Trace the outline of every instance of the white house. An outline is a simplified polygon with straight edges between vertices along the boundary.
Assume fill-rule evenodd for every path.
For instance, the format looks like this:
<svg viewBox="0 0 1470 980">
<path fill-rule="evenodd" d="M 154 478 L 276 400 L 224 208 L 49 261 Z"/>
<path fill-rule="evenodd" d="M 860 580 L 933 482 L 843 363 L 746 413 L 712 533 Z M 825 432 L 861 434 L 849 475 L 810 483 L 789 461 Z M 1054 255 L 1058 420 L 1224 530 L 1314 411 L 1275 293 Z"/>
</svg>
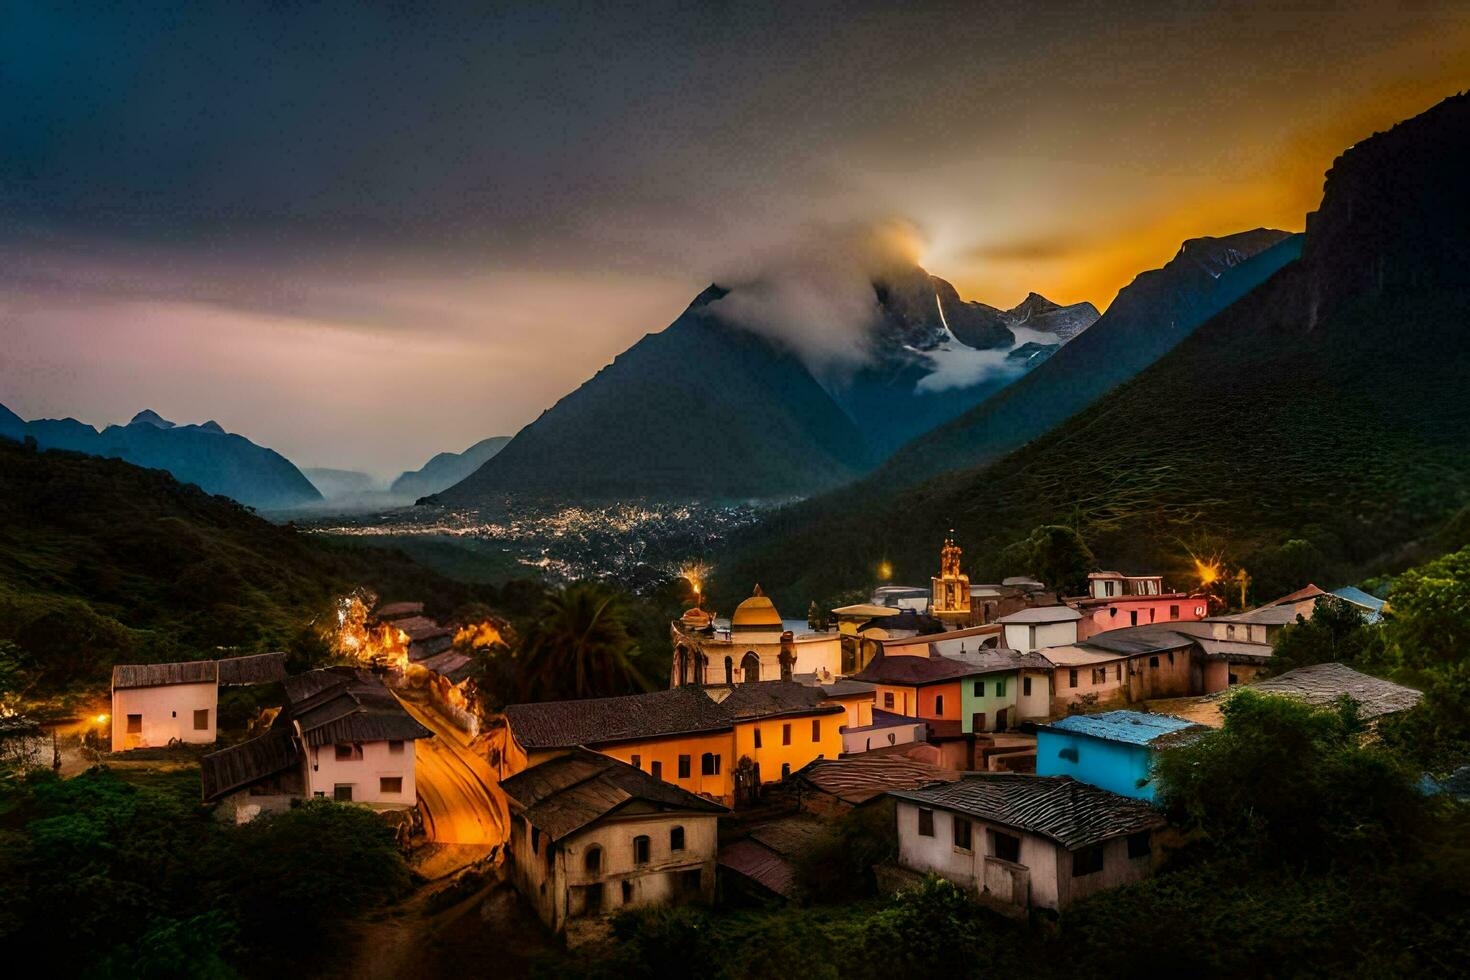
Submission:
<svg viewBox="0 0 1470 980">
<path fill-rule="evenodd" d="M 1148 876 L 1156 864 L 1155 832 L 1166 822 L 1154 807 L 1068 778 L 1005 773 L 971 773 L 954 782 L 919 789 L 889 792 L 895 798 L 900 865 L 916 872 L 938 874 L 994 903 L 1013 908 L 1039 907 L 1057 910 L 1086 895 Z"/>
<path fill-rule="evenodd" d="M 1027 608 L 996 619 L 1003 629 L 1001 646 L 1020 652 L 1031 652 L 1039 649 L 1076 643 L 1078 638 L 1078 624 L 1083 615 L 1074 608 L 1064 605 L 1054 605 Z"/>
<path fill-rule="evenodd" d="M 670 686 L 695 685 L 715 685 L 791 679 L 795 674 L 812 674 L 829 680 L 842 673 L 842 635 L 841 631 L 813 632 L 796 630 L 798 624 L 784 622 L 771 600 L 756 585 L 753 595 L 738 605 L 724 628 L 706 611 L 698 607 L 687 610 L 681 618 L 671 623 L 671 640 L 674 650 Z"/>
<path fill-rule="evenodd" d="M 713 897 L 718 843 L 717 823 L 725 808 L 606 755 L 578 749 L 518 773 L 501 783 L 511 811 L 510 856 L 513 880 L 547 926 L 557 933 L 565 932 L 570 920 L 592 918 L 627 907 L 683 901 L 708 901 Z"/>
<path fill-rule="evenodd" d="M 225 659 L 156 664 L 123 664 L 114 666 L 112 681 L 111 745 L 114 752 L 166 746 L 171 743 L 210 744 L 216 740 L 219 687 L 275 682 L 285 679 L 285 653 L 276 652 Z"/>
</svg>

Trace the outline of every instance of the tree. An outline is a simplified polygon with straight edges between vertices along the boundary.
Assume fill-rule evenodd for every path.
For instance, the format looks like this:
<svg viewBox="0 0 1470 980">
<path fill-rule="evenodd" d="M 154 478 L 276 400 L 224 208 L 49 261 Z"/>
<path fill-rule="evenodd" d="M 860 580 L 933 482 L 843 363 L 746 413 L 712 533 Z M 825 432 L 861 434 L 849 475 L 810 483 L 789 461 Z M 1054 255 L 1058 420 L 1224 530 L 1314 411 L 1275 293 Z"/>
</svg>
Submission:
<svg viewBox="0 0 1470 980">
<path fill-rule="evenodd" d="M 1273 650 L 1272 672 L 1277 673 L 1308 665 L 1331 662 L 1358 663 L 1367 658 L 1378 641 L 1377 629 L 1367 625 L 1359 608 L 1337 598 L 1321 597 L 1316 603 L 1310 620 L 1299 616 L 1295 623 L 1285 626 Z"/>
<path fill-rule="evenodd" d="M 1043 525 L 1034 529 L 1027 538 L 1004 549 L 998 559 L 1003 574 L 1025 574 L 1037 578 L 1060 594 L 1077 595 L 1086 592 L 1088 574 L 1095 566 L 1096 559 L 1080 533 L 1073 528 L 1062 525 Z"/>
<path fill-rule="evenodd" d="M 517 660 L 519 695 L 523 700 L 549 700 L 605 696 L 647 690 L 651 686 L 634 664 L 640 649 L 629 633 L 626 604 L 619 593 L 598 583 L 576 583 L 548 594 L 528 630 Z"/>
</svg>

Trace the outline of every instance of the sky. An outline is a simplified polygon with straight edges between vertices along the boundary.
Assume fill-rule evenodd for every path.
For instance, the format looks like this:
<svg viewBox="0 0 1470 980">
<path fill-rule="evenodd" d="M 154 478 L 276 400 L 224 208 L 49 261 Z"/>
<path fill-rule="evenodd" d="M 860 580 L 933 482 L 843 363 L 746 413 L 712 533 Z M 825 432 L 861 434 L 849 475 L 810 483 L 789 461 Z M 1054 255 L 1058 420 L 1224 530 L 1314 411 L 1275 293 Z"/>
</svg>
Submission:
<svg viewBox="0 0 1470 980">
<path fill-rule="evenodd" d="M 355 468 L 386 476 L 528 423 L 644 334 L 664 328 L 706 283 L 790 263 L 809 245 L 865 227 L 910 228 L 919 261 L 969 298 L 1008 308 L 1034 290 L 1056 301 L 1107 304 L 1137 273 L 1166 263 L 1184 239 L 1267 226 L 1300 231 L 1336 153 L 1470 85 L 1470 20 L 1461 4 L 757 3 L 461 5 L 72 4 L 0 1 L 0 401 L 26 418 L 73 416 L 101 427 L 149 407 L 178 422 L 214 420 L 307 466 Z"/>
</svg>

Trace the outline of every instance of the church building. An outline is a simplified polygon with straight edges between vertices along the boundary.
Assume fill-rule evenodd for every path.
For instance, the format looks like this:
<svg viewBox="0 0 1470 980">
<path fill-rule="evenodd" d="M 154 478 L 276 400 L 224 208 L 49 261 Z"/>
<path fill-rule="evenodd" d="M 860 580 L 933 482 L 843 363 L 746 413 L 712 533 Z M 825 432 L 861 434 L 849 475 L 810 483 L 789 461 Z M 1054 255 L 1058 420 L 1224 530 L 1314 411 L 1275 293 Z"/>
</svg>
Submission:
<svg viewBox="0 0 1470 980">
<path fill-rule="evenodd" d="M 757 584 L 752 595 L 737 606 L 727 625 L 720 624 L 710 613 L 696 605 L 670 625 L 674 655 L 670 686 L 695 685 L 728 685 L 792 679 L 794 675 L 814 675 L 817 683 L 831 683 L 841 672 L 841 640 L 839 632 L 799 632 L 783 621 L 772 600 L 764 595 Z"/>
</svg>

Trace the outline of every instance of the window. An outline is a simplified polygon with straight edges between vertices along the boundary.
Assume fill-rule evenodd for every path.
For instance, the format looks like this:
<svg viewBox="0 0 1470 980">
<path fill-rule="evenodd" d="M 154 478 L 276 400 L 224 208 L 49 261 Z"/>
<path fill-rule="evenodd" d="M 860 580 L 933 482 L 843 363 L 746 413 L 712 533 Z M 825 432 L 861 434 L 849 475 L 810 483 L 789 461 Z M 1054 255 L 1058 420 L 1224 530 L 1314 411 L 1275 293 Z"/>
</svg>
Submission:
<svg viewBox="0 0 1470 980">
<path fill-rule="evenodd" d="M 361 743 L 335 743 L 334 748 L 335 757 L 337 761 L 359 760 L 363 758 L 363 753 Z"/>
<path fill-rule="evenodd" d="M 1100 685 L 1106 682 L 1106 668 L 1093 668 L 1091 672 L 1091 682 L 1095 685 Z"/>
<path fill-rule="evenodd" d="M 380 777 L 380 794 L 396 795 L 402 793 L 402 783 L 403 781 L 401 776 L 395 776 L 391 777 Z"/>
<path fill-rule="evenodd" d="M 634 863 L 638 865 L 647 864 L 650 860 L 651 843 L 649 837 L 645 835 L 639 835 L 634 838 L 633 843 L 633 849 Z"/>
<path fill-rule="evenodd" d="M 972 690 L 973 696 L 978 697 L 985 697 L 984 682 L 982 681 L 977 681 L 973 683 Z"/>
<path fill-rule="evenodd" d="M 1179 619 L 1180 613 L 1180 608 L 1176 603 L 1169 606 L 1169 617 L 1171 620 L 1175 620 Z"/>
<path fill-rule="evenodd" d="M 1127 851 L 1129 858 L 1138 858 L 1147 857 L 1151 852 L 1151 835 L 1149 831 L 1142 831 L 1128 836 L 1127 841 Z"/>
<path fill-rule="evenodd" d="M 671 851 L 681 851 L 685 849 L 685 829 L 681 826 L 674 826 L 670 832 L 670 847 Z"/>
<path fill-rule="evenodd" d="M 703 753 L 701 760 L 701 767 L 702 775 L 708 776 L 719 775 L 721 768 L 721 756 L 716 753 Z"/>
<path fill-rule="evenodd" d="M 783 763 L 781 769 L 781 777 L 783 780 L 790 776 L 790 763 Z"/>
<path fill-rule="evenodd" d="M 1099 872 L 1104 868 L 1104 852 L 1102 844 L 1096 844 L 1073 852 L 1072 877 L 1080 877 Z"/>
<path fill-rule="evenodd" d="M 1175 655 L 1174 651 L 1169 651 L 1167 654 L 1168 661 L 1171 665 L 1175 663 Z"/>
<path fill-rule="evenodd" d="M 944 709 L 944 700 L 942 695 L 936 695 L 935 697 L 934 708 L 935 714 L 942 716 Z"/>
<path fill-rule="evenodd" d="M 956 848 L 967 851 L 971 850 L 972 840 L 972 827 L 969 820 L 956 816 L 953 820 L 953 841 Z"/>
<path fill-rule="evenodd" d="M 632 882 L 628 880 L 623 880 L 621 884 L 622 903 L 625 905 L 631 903 L 633 896 L 633 887 Z"/>
<path fill-rule="evenodd" d="M 1002 678 L 995 681 L 995 697 L 1005 697 L 1007 684 L 1006 679 Z"/>
<path fill-rule="evenodd" d="M 1158 656 L 1154 655 L 1149 657 L 1149 664 L 1150 668 L 1159 668 L 1159 660 Z"/>
<path fill-rule="evenodd" d="M 1118 682 L 1122 682 L 1122 664 L 1120 663 L 1115 666 L 1115 678 Z"/>
<path fill-rule="evenodd" d="M 815 743 L 821 741 L 821 726 L 820 719 L 812 719 L 812 741 Z"/>
<path fill-rule="evenodd" d="M 691 755 L 683 754 L 678 756 L 678 779 L 689 779 L 691 775 Z"/>
<path fill-rule="evenodd" d="M 972 715 L 972 726 L 971 731 L 976 733 L 985 731 L 987 723 L 986 712 L 974 712 Z"/>
<path fill-rule="evenodd" d="M 997 831 L 992 831 L 992 850 L 996 858 L 1013 863 L 1019 863 L 1020 857 L 1020 841 L 1019 837 Z"/>
<path fill-rule="evenodd" d="M 758 749 L 762 748 L 762 739 L 761 728 L 757 725 L 754 730 L 754 748 Z"/>
<path fill-rule="evenodd" d="M 142 714 L 128 714 L 126 721 L 126 734 L 141 734 L 142 730 Z"/>
<path fill-rule="evenodd" d="M 892 691 L 884 693 L 884 709 L 894 709 L 894 695 Z M 139 716 L 129 716 L 132 717 L 141 717 Z"/>
<path fill-rule="evenodd" d="M 656 779 L 662 779 L 662 762 L 656 760 L 651 763 L 651 774 Z"/>
<path fill-rule="evenodd" d="M 193 727 L 195 731 L 207 731 L 209 727 L 209 709 L 196 709 L 193 713 Z"/>
<path fill-rule="evenodd" d="M 630 759 L 630 765 L 633 767 L 641 770 L 641 755 L 637 754 L 633 754 Z"/>
<path fill-rule="evenodd" d="M 918 812 L 918 832 L 920 836 L 934 837 L 934 815 L 932 809 L 924 808 L 920 808 Z"/>
<path fill-rule="evenodd" d="M 405 746 L 404 740 L 388 740 L 388 750 L 390 754 L 398 755 L 403 754 Z"/>
<path fill-rule="evenodd" d="M 596 874 L 601 872 L 602 860 L 602 850 L 600 846 L 594 845 L 589 848 L 584 856 L 584 869 L 587 873 Z"/>
<path fill-rule="evenodd" d="M 790 745 L 792 742 L 791 727 L 790 723 L 784 723 L 782 727 L 782 745 Z"/>
<path fill-rule="evenodd" d="M 351 802 L 353 798 L 353 788 L 351 784 L 334 784 L 333 800 L 345 802 Z"/>
<path fill-rule="evenodd" d="M 1078 687 L 1079 675 L 1079 671 L 1076 669 L 1069 669 L 1069 687 L 1074 688 Z"/>
<path fill-rule="evenodd" d="M 1068 746 L 1058 750 L 1058 758 L 1076 763 L 1079 758 L 1078 749 L 1074 746 Z"/>
<path fill-rule="evenodd" d="M 1022 679 L 1022 694 L 1029 697 L 1032 693 L 1032 678 L 1028 676 Z"/>
<path fill-rule="evenodd" d="M 1136 610 L 1130 612 L 1130 625 L 1134 626 L 1138 625 L 1138 614 Z"/>
<path fill-rule="evenodd" d="M 726 656 L 724 660 L 725 674 L 725 685 L 733 685 L 733 660 L 731 656 Z"/>
</svg>

